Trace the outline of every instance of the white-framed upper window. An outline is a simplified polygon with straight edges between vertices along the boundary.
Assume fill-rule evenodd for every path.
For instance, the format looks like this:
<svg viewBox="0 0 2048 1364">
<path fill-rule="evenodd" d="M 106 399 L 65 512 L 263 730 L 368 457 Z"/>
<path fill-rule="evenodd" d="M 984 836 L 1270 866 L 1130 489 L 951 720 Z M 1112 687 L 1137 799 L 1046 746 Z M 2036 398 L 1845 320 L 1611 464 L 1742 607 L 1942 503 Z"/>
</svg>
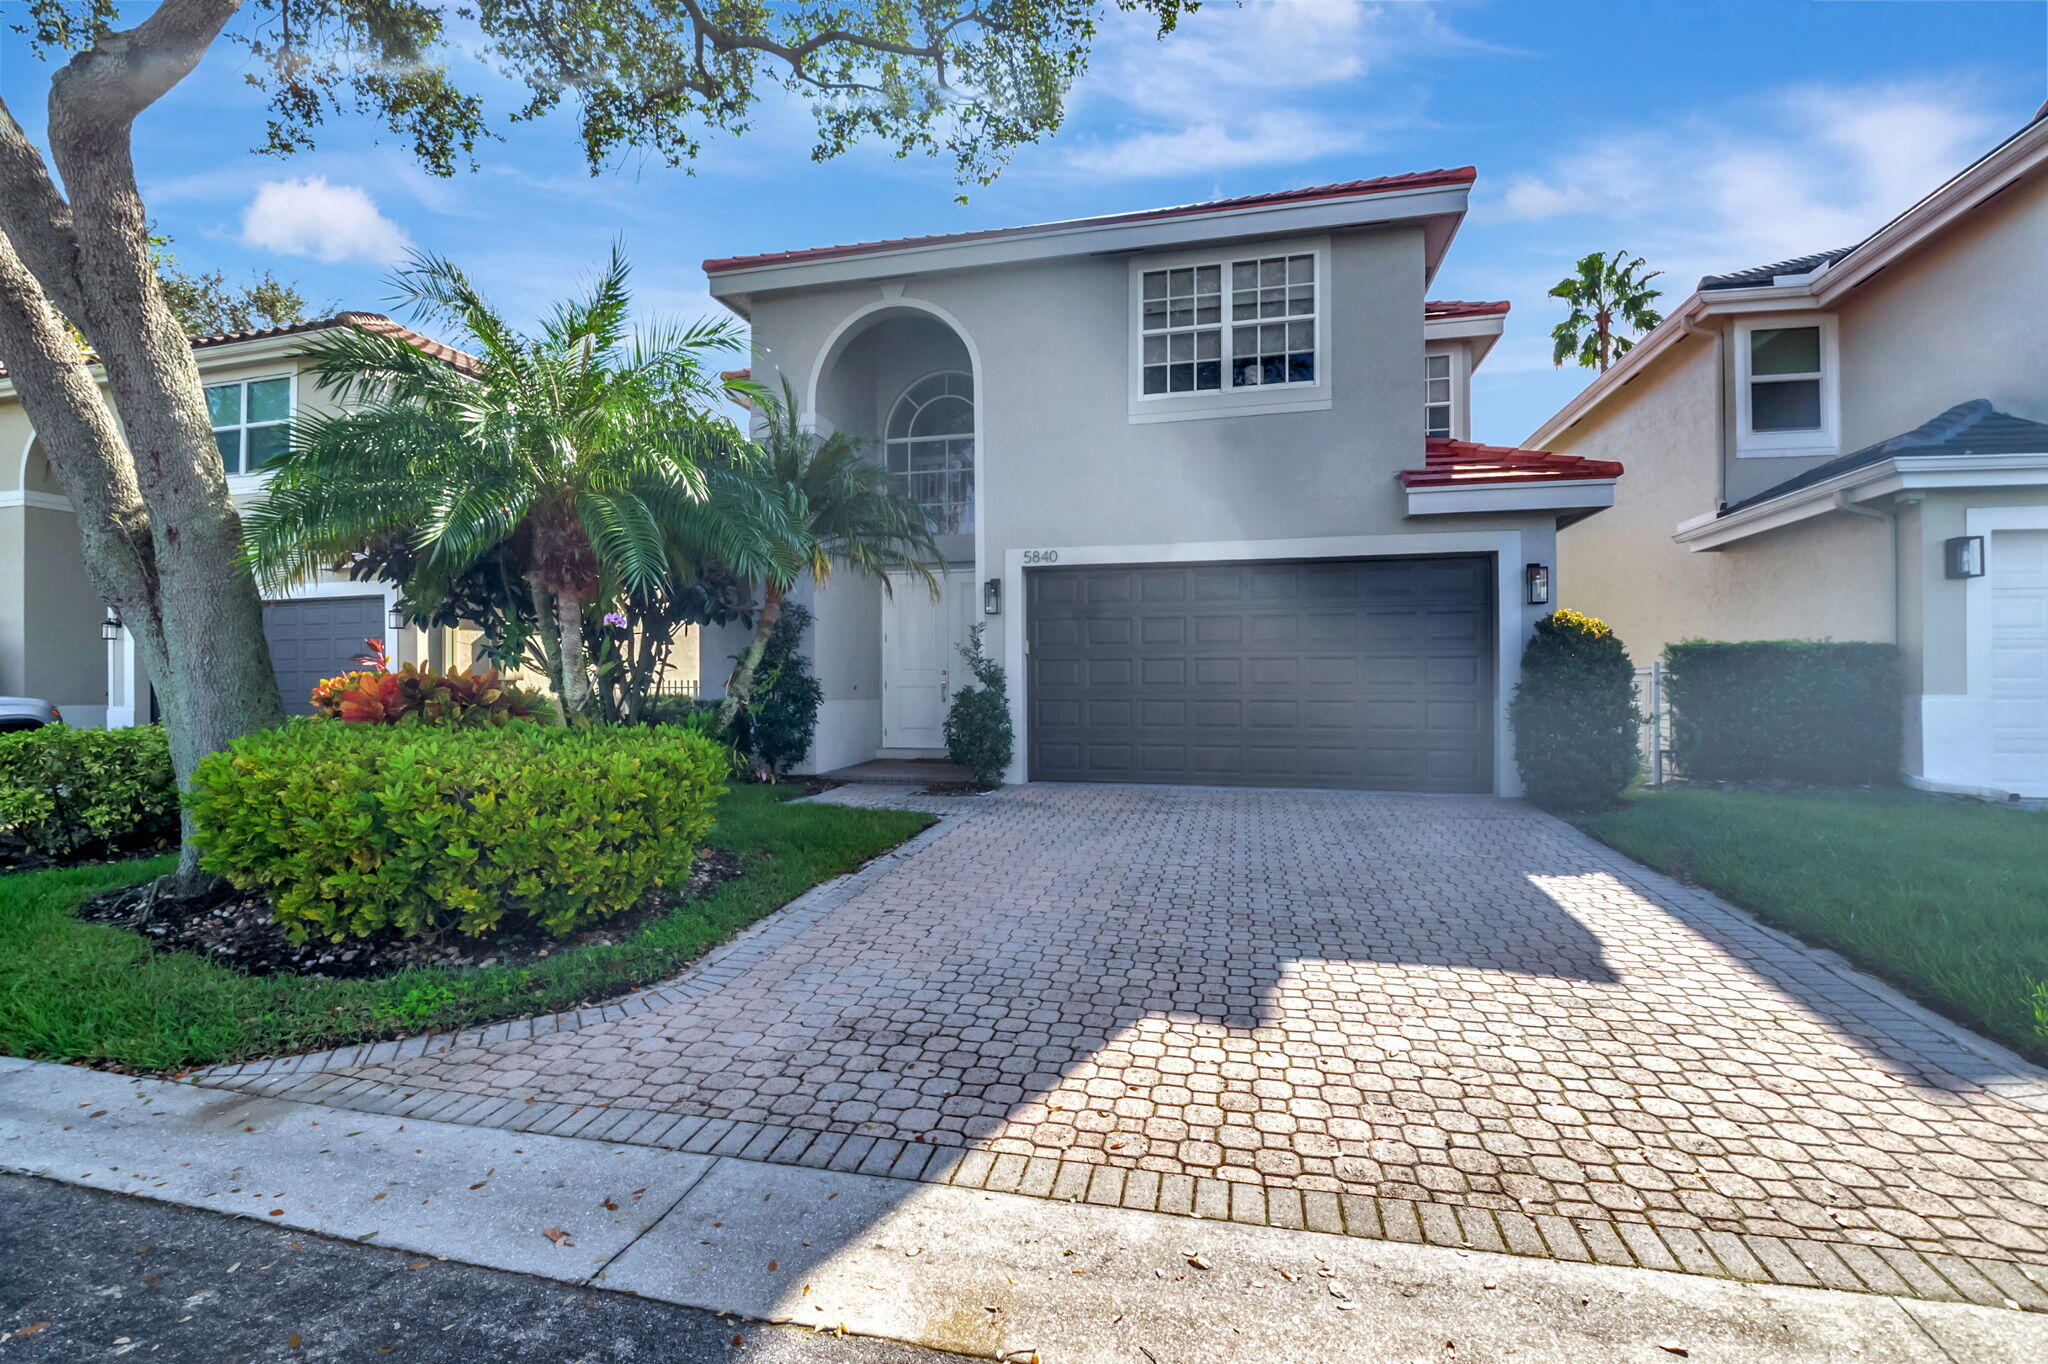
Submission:
<svg viewBox="0 0 2048 1364">
<path fill-rule="evenodd" d="M 1328 252 L 1320 244 L 1183 255 L 1164 260 L 1140 259 L 1133 267 L 1135 337 L 1133 416 L 1150 418 L 1239 410 L 1276 410 L 1327 403 L 1327 333 L 1323 294 Z"/>
<path fill-rule="evenodd" d="M 900 482 L 905 493 L 925 509 L 932 534 L 962 534 L 974 531 L 974 393 L 972 376 L 964 371 L 941 371 L 912 383 L 893 404 L 885 427 L 884 452 L 886 467 Z"/>
<path fill-rule="evenodd" d="M 1734 346 L 1737 369 L 1737 454 L 1771 456 L 1810 456 L 1837 452 L 1838 367 L 1834 318 L 1809 314 L 1787 314 L 1744 320 L 1736 325 Z"/>
<path fill-rule="evenodd" d="M 1425 436 L 1448 438 L 1454 434 L 1453 418 L 1454 392 L 1453 357 L 1449 352 L 1425 353 L 1424 392 Z"/>
<path fill-rule="evenodd" d="M 255 474 L 273 464 L 289 447 L 294 398 L 291 375 L 249 379 L 206 385 L 205 392 L 211 423 L 224 468 L 229 475 Z"/>
</svg>

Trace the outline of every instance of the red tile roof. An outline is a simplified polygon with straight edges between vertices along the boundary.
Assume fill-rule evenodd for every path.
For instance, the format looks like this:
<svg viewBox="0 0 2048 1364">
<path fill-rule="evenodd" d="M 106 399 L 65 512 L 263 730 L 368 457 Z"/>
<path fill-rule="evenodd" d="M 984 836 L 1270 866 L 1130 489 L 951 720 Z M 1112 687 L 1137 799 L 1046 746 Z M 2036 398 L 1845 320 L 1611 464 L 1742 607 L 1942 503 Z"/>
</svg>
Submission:
<svg viewBox="0 0 2048 1364">
<path fill-rule="evenodd" d="M 1411 189 L 1472 183 L 1476 178 L 1476 167 L 1468 166 L 1403 174 L 1163 208 L 1013 227 L 892 239 L 704 260 L 702 268 L 709 274 L 771 264 L 831 258 L 916 247 L 991 239 L 1037 232 L 1132 223 L 1231 211 L 1248 208 L 1368 195 Z"/>
<path fill-rule="evenodd" d="M 1427 440 L 1425 468 L 1404 470 L 1398 476 L 1408 488 L 1449 487 L 1484 487 L 1505 484 L 1616 478 L 1624 472 L 1619 462 L 1586 459 L 1576 456 L 1433 437 Z"/>
<path fill-rule="evenodd" d="M 1425 302 L 1425 318 L 1449 318 L 1506 315 L 1512 306 L 1508 301 L 1431 300 Z"/>
</svg>

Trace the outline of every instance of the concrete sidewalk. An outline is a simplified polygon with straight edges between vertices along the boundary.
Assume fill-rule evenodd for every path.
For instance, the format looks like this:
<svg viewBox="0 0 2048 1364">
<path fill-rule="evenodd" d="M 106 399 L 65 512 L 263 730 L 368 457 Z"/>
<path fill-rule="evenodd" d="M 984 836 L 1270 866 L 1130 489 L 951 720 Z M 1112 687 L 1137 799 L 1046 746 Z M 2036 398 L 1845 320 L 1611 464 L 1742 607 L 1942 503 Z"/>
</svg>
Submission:
<svg viewBox="0 0 2048 1364">
<path fill-rule="evenodd" d="M 785 1321 L 996 1359 L 1164 1364 L 1444 1358 L 1613 1360 L 1820 1361 L 2021 1361 L 2048 1357 L 2048 1316 L 1868 1294 L 1767 1286 L 1650 1270 L 1582 1265 L 1198 1219 L 628 1145 L 404 1119 L 20 1061 L 0 1062 L 0 1167 L 75 1184 L 237 1214 L 260 1222 L 767 1321 Z"/>
</svg>

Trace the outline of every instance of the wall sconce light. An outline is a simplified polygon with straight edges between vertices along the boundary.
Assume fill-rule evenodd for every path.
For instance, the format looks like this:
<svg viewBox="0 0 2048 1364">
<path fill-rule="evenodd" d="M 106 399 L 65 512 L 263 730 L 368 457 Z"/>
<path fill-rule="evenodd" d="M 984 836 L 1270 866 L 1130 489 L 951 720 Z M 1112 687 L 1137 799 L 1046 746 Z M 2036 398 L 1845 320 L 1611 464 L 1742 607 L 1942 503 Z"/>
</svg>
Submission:
<svg viewBox="0 0 2048 1364">
<path fill-rule="evenodd" d="M 394 601 L 387 613 L 387 623 L 391 631 L 399 631 L 405 629 L 409 623 L 405 609 L 401 603 Z"/>
<path fill-rule="evenodd" d="M 1002 592 L 1002 581 L 999 577 L 985 580 L 982 589 L 982 608 L 985 615 L 995 616 L 1001 614 Z"/>
<path fill-rule="evenodd" d="M 117 611 L 110 606 L 100 627 L 101 638 L 109 643 L 117 642 L 123 628 L 123 623 Z"/>
<path fill-rule="evenodd" d="M 1550 566 L 1540 563 L 1530 563 L 1525 566 L 1525 602 L 1530 605 L 1544 605 L 1549 603 L 1551 598 L 1551 583 Z"/>
<path fill-rule="evenodd" d="M 1950 579 L 1966 579 L 1984 576 L 1985 570 L 1985 546 L 1983 536 L 1960 536 L 1945 540 L 1945 563 L 1946 577 Z"/>
</svg>

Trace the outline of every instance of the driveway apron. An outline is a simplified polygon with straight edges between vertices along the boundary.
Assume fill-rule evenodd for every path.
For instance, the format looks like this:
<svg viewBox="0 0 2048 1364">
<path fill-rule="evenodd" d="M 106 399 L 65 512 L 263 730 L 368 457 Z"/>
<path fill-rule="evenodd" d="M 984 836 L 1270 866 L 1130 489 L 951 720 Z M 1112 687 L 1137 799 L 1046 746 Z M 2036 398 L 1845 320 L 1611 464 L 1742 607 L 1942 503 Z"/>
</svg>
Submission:
<svg viewBox="0 0 2048 1364">
<path fill-rule="evenodd" d="M 994 1187 L 1123 1202 L 1169 1210 L 1170 1190 L 1220 1187 L 1259 1193 L 1263 1209 L 1398 1206 L 1422 1225 L 1384 1233 L 1427 1240 L 1435 1218 L 1483 1249 L 1524 1229 L 1559 1254 L 1679 1269 L 1700 1254 L 1737 1276 L 1826 1283 L 1846 1263 L 1886 1292 L 1906 1266 L 1970 1256 L 2024 1297 L 2048 1261 L 2048 1111 L 2009 1058 L 1700 893 L 1658 876 L 1516 801 L 1348 793 L 1035 784 L 928 807 L 960 812 L 823 910 L 729 947 L 716 987 L 628 1016 L 372 1065 L 324 1066 L 332 1077 L 405 1088 L 711 1119 L 968 1151 Z M 1783 1265 L 1741 1266 L 1759 1243 L 1833 1248 Z M 1078 1165 L 1100 1173 L 1054 1189 L 1054 1174 Z M 891 799 L 873 789 L 844 788 L 848 801 Z"/>
</svg>

